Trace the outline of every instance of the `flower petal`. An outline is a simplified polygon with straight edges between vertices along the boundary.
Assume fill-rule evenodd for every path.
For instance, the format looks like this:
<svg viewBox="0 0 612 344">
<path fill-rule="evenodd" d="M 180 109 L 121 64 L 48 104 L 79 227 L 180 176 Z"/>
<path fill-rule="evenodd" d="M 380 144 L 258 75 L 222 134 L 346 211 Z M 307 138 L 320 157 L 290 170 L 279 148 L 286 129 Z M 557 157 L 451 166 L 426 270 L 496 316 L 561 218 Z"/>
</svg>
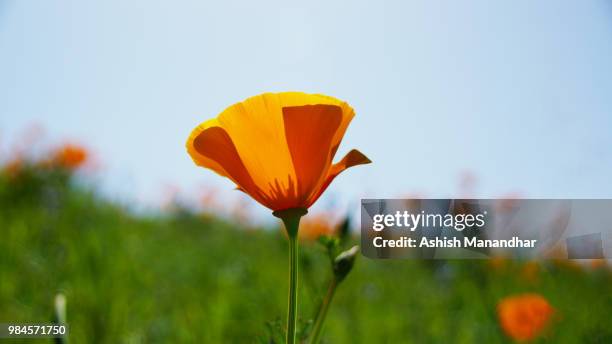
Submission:
<svg viewBox="0 0 612 344">
<path fill-rule="evenodd" d="M 332 165 L 324 182 L 318 192 L 309 200 L 308 205 L 312 205 L 321 195 L 325 191 L 329 185 L 334 179 L 338 175 L 345 170 L 356 165 L 367 164 L 371 163 L 371 160 L 358 150 L 353 149 L 343 157 L 341 161 L 333 165 Z"/>
<path fill-rule="evenodd" d="M 212 160 L 201 154 L 195 149 L 194 142 L 197 137 L 204 131 L 209 128 L 219 126 L 217 119 L 211 119 L 201 124 L 192 131 L 187 141 L 186 146 L 188 152 L 194 162 L 199 166 L 211 169 L 218 174 L 225 177 L 229 177 L 229 175 L 216 161 Z"/>
<path fill-rule="evenodd" d="M 283 108 L 283 113 L 285 129 L 285 134 L 292 160 L 296 178 L 297 196 L 297 206 L 307 206 L 306 201 L 317 191 L 317 186 L 321 185 L 331 164 L 331 158 L 332 141 L 341 123 L 342 117 L 342 110 L 339 106 L 319 104 L 315 105 L 296 106 Z"/>
<path fill-rule="evenodd" d="M 276 207 L 299 206 L 294 202 L 298 199 L 297 188 L 297 178 L 292 157 L 288 147 L 283 112 L 283 108 L 308 105 L 336 105 L 343 109 L 343 117 L 340 128 L 345 121 L 344 108 L 352 110 L 348 104 L 332 97 L 321 95 L 296 92 L 285 92 L 283 93 L 267 93 L 252 97 L 229 107 L 218 116 L 219 125 L 224 128 L 232 140 L 246 168 L 256 185 L 268 197 L 279 201 Z M 335 132 L 332 142 L 336 142 L 339 128 Z"/>
<path fill-rule="evenodd" d="M 220 125 L 225 129 L 235 145 L 236 149 L 249 173 L 258 187 L 268 194 L 272 194 L 271 185 L 279 185 L 281 189 L 287 188 L 290 180 L 295 180 L 292 164 L 285 137 L 281 103 L 278 97 L 274 95 L 263 95 L 250 98 L 240 103 L 234 104 L 222 112 L 218 118 Z"/>
<path fill-rule="evenodd" d="M 223 128 L 216 126 L 209 126 L 217 123 L 210 121 L 194 133 L 188 142 L 188 150 L 194 160 L 198 165 L 209 168 L 221 175 L 231 179 L 240 188 L 262 203 L 266 202 L 265 198 L 257 186 L 256 186 L 244 165 L 231 139 L 227 133 Z"/>
</svg>

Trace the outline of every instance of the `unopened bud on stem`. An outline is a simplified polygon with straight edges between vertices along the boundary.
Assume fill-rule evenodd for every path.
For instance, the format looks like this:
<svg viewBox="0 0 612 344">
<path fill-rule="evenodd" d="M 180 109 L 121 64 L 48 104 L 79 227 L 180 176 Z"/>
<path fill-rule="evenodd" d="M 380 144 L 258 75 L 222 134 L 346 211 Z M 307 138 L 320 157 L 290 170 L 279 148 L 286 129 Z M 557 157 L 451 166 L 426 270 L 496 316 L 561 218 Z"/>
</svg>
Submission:
<svg viewBox="0 0 612 344">
<path fill-rule="evenodd" d="M 359 251 L 359 246 L 356 245 L 349 249 L 341 253 L 335 258 L 333 266 L 334 275 L 338 282 L 342 281 L 348 274 L 352 270 L 357 254 Z"/>
</svg>

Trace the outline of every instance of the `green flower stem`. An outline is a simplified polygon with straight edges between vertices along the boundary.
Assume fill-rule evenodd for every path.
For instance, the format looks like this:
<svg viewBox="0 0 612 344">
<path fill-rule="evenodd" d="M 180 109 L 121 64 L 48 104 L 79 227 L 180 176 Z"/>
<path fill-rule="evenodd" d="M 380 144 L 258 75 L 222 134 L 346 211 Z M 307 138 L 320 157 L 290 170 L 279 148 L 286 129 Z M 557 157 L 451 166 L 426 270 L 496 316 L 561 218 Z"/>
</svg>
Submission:
<svg viewBox="0 0 612 344">
<path fill-rule="evenodd" d="M 290 258 L 290 272 L 289 287 L 288 306 L 287 329 L 287 343 L 292 344 L 296 342 L 297 312 L 297 300 L 298 278 L 298 244 L 297 235 L 289 238 Z"/>
<path fill-rule="evenodd" d="M 289 251 L 290 255 L 289 264 L 289 271 L 290 269 L 289 280 L 288 308 L 287 325 L 287 329 L 286 344 L 296 344 L 297 312 L 298 270 L 298 233 L 300 218 L 308 212 L 304 209 L 297 208 L 280 211 L 276 211 L 272 214 L 283 220 L 289 239 Z"/>
<path fill-rule="evenodd" d="M 316 317 L 314 326 L 310 342 L 310 344 L 315 344 L 319 341 L 325 319 L 330 305 L 334 295 L 339 282 L 338 278 L 335 276 L 333 276 L 328 288 L 326 295 L 322 302 Z"/>
</svg>

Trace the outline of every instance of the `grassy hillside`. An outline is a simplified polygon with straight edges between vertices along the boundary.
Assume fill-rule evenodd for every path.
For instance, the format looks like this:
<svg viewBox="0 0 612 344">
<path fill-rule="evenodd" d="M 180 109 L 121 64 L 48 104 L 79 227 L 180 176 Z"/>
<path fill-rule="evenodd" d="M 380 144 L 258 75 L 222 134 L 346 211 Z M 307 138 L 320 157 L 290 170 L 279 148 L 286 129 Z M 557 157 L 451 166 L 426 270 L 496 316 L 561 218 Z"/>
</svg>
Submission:
<svg viewBox="0 0 612 344">
<path fill-rule="evenodd" d="M 68 170 L 24 167 L 17 173 L 3 172 L 0 181 L 0 322 L 49 322 L 52 318 L 54 296 L 59 292 L 66 294 L 71 343 L 236 343 L 267 342 L 284 323 L 287 286 L 287 243 L 277 228 L 249 229 L 209 216 L 202 216 L 183 210 L 157 216 L 137 216 L 74 185 Z M 500 329 L 496 316 L 496 304 L 502 297 L 527 291 L 540 293 L 548 299 L 556 311 L 552 325 L 540 340 L 558 343 L 612 343 L 610 319 L 612 312 L 612 276 L 606 268 L 583 268 L 568 264 L 492 261 L 374 261 L 360 256 L 353 270 L 339 289 L 326 322 L 323 338 L 326 343 L 500 343 L 509 342 Z M 301 251 L 300 314 L 304 326 L 313 316 L 331 274 L 323 247 L 315 243 L 305 245 Z M 50 343 L 49 338 L 31 342 Z"/>
</svg>

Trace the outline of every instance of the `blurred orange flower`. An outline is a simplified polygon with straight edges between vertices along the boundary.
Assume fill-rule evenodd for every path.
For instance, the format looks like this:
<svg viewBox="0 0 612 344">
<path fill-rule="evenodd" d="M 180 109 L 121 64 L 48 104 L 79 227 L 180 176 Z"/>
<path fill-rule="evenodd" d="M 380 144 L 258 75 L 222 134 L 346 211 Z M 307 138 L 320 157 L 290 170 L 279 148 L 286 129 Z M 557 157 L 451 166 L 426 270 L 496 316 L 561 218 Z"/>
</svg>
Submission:
<svg viewBox="0 0 612 344">
<path fill-rule="evenodd" d="M 521 268 L 520 275 L 523 280 L 527 282 L 534 283 L 538 282 L 539 278 L 540 268 L 540 264 L 536 261 L 527 261 Z"/>
<path fill-rule="evenodd" d="M 608 261 L 605 259 L 591 259 L 590 262 L 591 268 L 596 269 L 602 269 L 607 267 Z"/>
<path fill-rule="evenodd" d="M 298 233 L 298 239 L 305 241 L 315 241 L 320 237 L 326 235 L 331 236 L 335 234 L 336 228 L 328 215 L 321 214 L 320 215 L 307 217 L 301 223 L 300 229 Z"/>
<path fill-rule="evenodd" d="M 506 268 L 507 264 L 508 264 L 508 260 L 506 257 L 500 256 L 492 256 L 488 261 L 488 266 L 492 269 L 496 271 L 501 271 Z"/>
<path fill-rule="evenodd" d="M 23 172 L 24 166 L 25 165 L 24 161 L 21 157 L 17 157 L 7 162 L 2 168 L 2 172 L 4 173 L 10 178 L 14 180 L 18 178 L 21 174 Z"/>
<path fill-rule="evenodd" d="M 61 147 L 54 152 L 53 162 L 59 166 L 69 169 L 76 169 L 81 166 L 86 162 L 88 157 L 88 153 L 86 149 L 78 145 L 72 144 L 66 144 Z"/>
<path fill-rule="evenodd" d="M 500 301 L 497 307 L 497 311 L 501 327 L 507 335 L 515 340 L 520 341 L 530 340 L 539 335 L 549 322 L 554 310 L 545 298 L 540 295 L 532 293 L 527 293 L 505 298 Z"/>
<path fill-rule="evenodd" d="M 209 169 L 233 181 L 237 187 L 271 210 L 276 211 L 296 208 L 307 209 L 315 202 L 337 175 L 349 167 L 370 162 L 368 158 L 357 150 L 351 150 L 339 163 L 331 164 L 345 132 L 354 114 L 354 110 L 345 102 L 329 96 L 296 92 L 279 93 L 267 93 L 249 98 L 226 109 L 215 118 L 201 124 L 193 130 L 186 143 L 188 152 L 196 164 Z"/>
</svg>

